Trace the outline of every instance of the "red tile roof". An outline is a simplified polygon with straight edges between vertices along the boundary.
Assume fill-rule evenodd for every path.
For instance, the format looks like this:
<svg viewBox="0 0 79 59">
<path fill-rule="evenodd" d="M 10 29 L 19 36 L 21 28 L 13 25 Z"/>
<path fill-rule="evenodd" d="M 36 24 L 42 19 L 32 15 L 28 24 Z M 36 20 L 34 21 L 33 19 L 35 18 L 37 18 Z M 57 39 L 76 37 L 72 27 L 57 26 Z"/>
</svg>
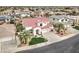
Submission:
<svg viewBox="0 0 79 59">
<path fill-rule="evenodd" d="M 48 18 L 42 17 L 38 17 L 40 18 L 27 18 L 22 20 L 23 25 L 26 26 L 34 28 L 37 27 L 41 27 L 36 25 L 38 24 L 36 23 L 43 22 L 45 23 L 48 22 Z"/>
<path fill-rule="evenodd" d="M 43 29 L 48 28 L 52 27 L 53 26 L 49 23 L 45 26 L 41 28 Z"/>
</svg>

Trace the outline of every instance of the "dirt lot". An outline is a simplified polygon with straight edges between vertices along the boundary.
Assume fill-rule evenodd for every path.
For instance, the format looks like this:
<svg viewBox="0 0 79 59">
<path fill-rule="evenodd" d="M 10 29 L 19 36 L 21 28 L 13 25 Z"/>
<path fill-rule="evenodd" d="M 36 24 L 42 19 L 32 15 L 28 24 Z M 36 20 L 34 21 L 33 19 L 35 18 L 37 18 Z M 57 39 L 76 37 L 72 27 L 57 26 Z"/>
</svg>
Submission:
<svg viewBox="0 0 79 59">
<path fill-rule="evenodd" d="M 15 47 L 16 49 L 16 42 L 14 38 L 15 38 L 15 26 L 12 24 L 4 24 L 0 25 L 0 44 L 1 44 L 0 48 L 1 48 L 0 52 L 7 52 L 12 51 Z"/>
<path fill-rule="evenodd" d="M 2 24 L 4 25 L 0 25 L 0 38 L 10 36 L 15 34 L 15 26 L 12 24 Z"/>
</svg>

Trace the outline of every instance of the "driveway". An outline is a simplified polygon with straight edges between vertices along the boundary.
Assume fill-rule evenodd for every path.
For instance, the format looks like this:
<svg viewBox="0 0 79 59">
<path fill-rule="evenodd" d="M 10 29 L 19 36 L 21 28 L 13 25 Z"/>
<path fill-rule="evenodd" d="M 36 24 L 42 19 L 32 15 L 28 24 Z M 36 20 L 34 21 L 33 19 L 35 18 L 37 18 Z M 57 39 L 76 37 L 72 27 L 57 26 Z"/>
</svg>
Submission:
<svg viewBox="0 0 79 59">
<path fill-rule="evenodd" d="M 44 33 L 43 35 L 49 42 L 53 41 L 53 42 L 60 39 L 60 37 L 52 32 L 46 32 L 48 33 Z"/>
</svg>

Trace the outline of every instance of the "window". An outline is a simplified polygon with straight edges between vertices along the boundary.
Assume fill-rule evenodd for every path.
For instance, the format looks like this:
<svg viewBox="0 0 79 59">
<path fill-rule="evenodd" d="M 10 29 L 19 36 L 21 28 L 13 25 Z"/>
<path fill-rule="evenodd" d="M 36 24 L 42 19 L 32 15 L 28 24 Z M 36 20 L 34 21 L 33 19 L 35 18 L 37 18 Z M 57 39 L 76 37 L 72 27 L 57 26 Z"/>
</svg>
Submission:
<svg viewBox="0 0 79 59">
<path fill-rule="evenodd" d="M 64 20 L 67 21 L 67 20 L 68 19 Z"/>
<path fill-rule="evenodd" d="M 55 18 L 52 19 L 55 20 Z"/>
<path fill-rule="evenodd" d="M 42 23 L 40 23 L 40 26 L 42 26 Z"/>
<path fill-rule="evenodd" d="M 64 20 L 65 19 L 60 20 L 63 22 Z"/>
<path fill-rule="evenodd" d="M 39 34 L 39 30 L 37 28 L 36 33 L 37 34 Z"/>
</svg>

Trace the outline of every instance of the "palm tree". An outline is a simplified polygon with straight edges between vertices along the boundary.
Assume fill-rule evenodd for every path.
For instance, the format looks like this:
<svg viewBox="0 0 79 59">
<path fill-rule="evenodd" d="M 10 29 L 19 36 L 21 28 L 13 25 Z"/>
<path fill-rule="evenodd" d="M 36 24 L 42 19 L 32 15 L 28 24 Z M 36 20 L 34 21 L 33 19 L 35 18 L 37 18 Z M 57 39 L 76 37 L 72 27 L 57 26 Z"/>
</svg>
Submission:
<svg viewBox="0 0 79 59">
<path fill-rule="evenodd" d="M 58 23 L 53 26 L 57 29 L 56 30 L 58 33 L 65 32 L 65 28 L 63 24 L 62 23 Z"/>
<path fill-rule="evenodd" d="M 75 26 L 76 22 L 75 24 L 75 21 L 73 21 L 72 26 Z"/>
<path fill-rule="evenodd" d="M 29 43 L 31 40 L 31 36 L 29 32 L 30 31 L 22 31 L 24 32 L 20 32 L 20 34 L 18 36 L 21 42 L 21 44 L 25 44 L 29 45 Z"/>
<path fill-rule="evenodd" d="M 61 23 L 59 24 L 58 25 L 58 31 L 59 33 L 62 28 L 64 31 L 64 25 Z"/>
<path fill-rule="evenodd" d="M 49 15 L 50 17 L 49 12 L 46 12 L 44 16 L 47 17 L 49 17 Z"/>
<path fill-rule="evenodd" d="M 22 32 L 25 28 L 21 25 L 23 24 L 19 23 L 15 25 L 16 27 L 16 31 L 18 32 Z"/>
<path fill-rule="evenodd" d="M 21 44 L 23 43 L 23 34 L 20 33 L 24 30 L 26 29 L 21 25 L 23 24 L 19 23 L 16 23 L 18 22 L 14 21 L 14 24 L 16 28 L 15 31 L 15 39 L 16 41 L 16 36 L 19 37 Z"/>
</svg>

